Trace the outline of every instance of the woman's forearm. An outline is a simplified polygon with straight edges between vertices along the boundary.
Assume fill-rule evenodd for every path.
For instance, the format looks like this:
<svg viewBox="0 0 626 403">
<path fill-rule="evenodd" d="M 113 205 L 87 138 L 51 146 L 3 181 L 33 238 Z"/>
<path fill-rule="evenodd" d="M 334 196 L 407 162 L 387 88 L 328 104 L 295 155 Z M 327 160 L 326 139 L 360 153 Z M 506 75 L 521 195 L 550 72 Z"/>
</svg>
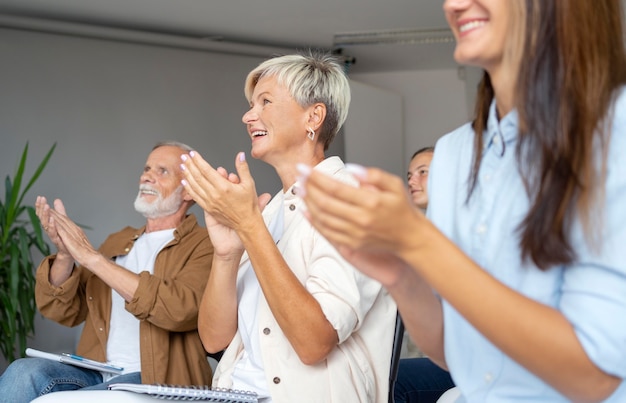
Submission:
<svg viewBox="0 0 626 403">
<path fill-rule="evenodd" d="M 200 304 L 198 318 L 198 331 L 203 344 L 206 350 L 211 353 L 220 351 L 227 347 L 236 333 L 238 324 L 236 279 L 239 260 L 223 260 L 218 257 L 214 256 L 210 275 Z"/>
<path fill-rule="evenodd" d="M 247 231 L 237 232 L 244 244 L 264 295 L 276 320 L 287 338 L 303 363 L 308 364 L 314 364 L 326 358 L 339 341 L 335 330 L 326 318 L 318 302 L 304 287 L 286 263 L 281 253 L 276 246 L 275 242 L 262 221 L 258 221 L 256 225 L 252 224 Z"/>
<path fill-rule="evenodd" d="M 408 270 L 399 280 L 396 285 L 387 288 L 396 303 L 406 330 L 422 352 L 441 367 L 446 368 L 443 341 L 443 317 L 441 301 L 434 293 L 431 287 L 413 270 Z"/>
<path fill-rule="evenodd" d="M 571 324 L 561 312 L 527 297 L 503 284 L 477 265 L 432 225 L 424 234 L 422 247 L 407 248 L 401 254 L 433 288 L 481 333 L 503 352 L 573 400 L 591 401 L 608 397 L 619 384 L 620 379 L 605 373 L 590 360 L 578 339 Z"/>
</svg>

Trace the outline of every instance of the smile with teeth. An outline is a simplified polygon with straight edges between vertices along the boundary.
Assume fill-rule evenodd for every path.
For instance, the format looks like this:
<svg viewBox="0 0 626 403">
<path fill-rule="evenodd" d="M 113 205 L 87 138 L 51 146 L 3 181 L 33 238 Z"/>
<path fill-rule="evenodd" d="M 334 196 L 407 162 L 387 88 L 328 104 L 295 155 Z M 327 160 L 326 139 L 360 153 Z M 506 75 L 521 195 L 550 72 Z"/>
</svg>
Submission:
<svg viewBox="0 0 626 403">
<path fill-rule="evenodd" d="M 263 136 L 267 135 L 267 131 L 255 130 L 257 131 L 252 132 L 251 135 L 254 138 Z"/>
<path fill-rule="evenodd" d="M 143 195 L 154 195 L 154 196 L 158 195 L 158 192 L 156 190 L 149 188 L 145 187 L 141 187 L 140 189 L 140 193 Z"/>
<path fill-rule="evenodd" d="M 459 27 L 459 32 L 462 33 L 466 32 L 473 29 L 483 26 L 487 23 L 486 22 L 482 20 L 475 20 L 464 24 Z"/>
</svg>

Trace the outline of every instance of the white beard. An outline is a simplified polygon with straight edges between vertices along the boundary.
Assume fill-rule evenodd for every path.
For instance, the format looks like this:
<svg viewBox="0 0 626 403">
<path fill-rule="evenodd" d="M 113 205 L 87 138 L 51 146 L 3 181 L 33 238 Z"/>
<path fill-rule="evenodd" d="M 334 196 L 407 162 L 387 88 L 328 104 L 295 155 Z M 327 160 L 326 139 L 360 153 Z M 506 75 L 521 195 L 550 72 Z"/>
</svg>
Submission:
<svg viewBox="0 0 626 403">
<path fill-rule="evenodd" d="M 179 186 L 172 194 L 165 198 L 162 197 L 162 194 L 151 187 L 147 185 L 140 185 L 140 189 L 138 194 L 134 203 L 135 210 L 147 218 L 153 219 L 168 216 L 174 214 L 180 207 L 183 201 L 181 194 L 182 194 L 183 186 Z M 157 199 L 152 202 L 145 201 L 142 197 L 142 190 L 157 191 Z"/>
</svg>

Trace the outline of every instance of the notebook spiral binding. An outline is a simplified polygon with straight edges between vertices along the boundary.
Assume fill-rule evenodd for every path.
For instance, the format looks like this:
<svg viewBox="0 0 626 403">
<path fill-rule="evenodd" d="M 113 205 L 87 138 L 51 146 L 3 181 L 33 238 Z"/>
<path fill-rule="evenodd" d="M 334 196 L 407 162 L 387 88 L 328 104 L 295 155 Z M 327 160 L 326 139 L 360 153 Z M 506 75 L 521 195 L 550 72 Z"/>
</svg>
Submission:
<svg viewBox="0 0 626 403">
<path fill-rule="evenodd" d="M 195 386 L 197 385 L 188 386 L 157 384 L 156 394 L 152 395 L 158 398 L 166 400 L 197 401 L 223 402 L 240 401 L 244 401 L 242 398 L 248 397 L 250 402 L 257 402 L 256 393 L 223 388 L 212 388 L 208 386 Z M 221 396 L 207 397 L 209 390 Z"/>
<path fill-rule="evenodd" d="M 123 390 L 149 394 L 150 396 L 165 400 L 186 401 L 196 401 L 234 403 L 258 403 L 257 394 L 253 392 L 221 388 L 213 388 L 209 386 L 199 386 L 195 385 L 185 386 L 163 384 L 143 385 L 118 383 L 109 385 L 109 390 Z"/>
</svg>

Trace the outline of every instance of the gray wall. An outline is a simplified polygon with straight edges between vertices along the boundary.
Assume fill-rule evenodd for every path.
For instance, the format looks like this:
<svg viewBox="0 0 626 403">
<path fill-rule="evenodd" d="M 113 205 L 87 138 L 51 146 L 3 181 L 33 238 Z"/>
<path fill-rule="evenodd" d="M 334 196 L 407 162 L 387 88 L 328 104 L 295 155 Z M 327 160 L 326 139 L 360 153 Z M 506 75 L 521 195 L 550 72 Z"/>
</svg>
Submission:
<svg viewBox="0 0 626 403">
<path fill-rule="evenodd" d="M 403 101 L 402 96 L 394 92 L 352 80 L 351 85 L 351 91 L 352 99 L 349 113 L 345 125 L 345 141 L 346 149 L 345 157 L 347 162 L 360 164 L 366 166 L 375 166 L 397 175 L 403 176 L 405 169 L 402 156 L 404 143 L 403 110 Z"/>
<path fill-rule="evenodd" d="M 248 108 L 242 90 L 245 74 L 261 60 L 256 58 L 224 55 L 8 30 L 0 30 L 0 133 L 3 145 L 0 151 L 0 173 L 4 175 L 14 171 L 17 154 L 29 141 L 34 165 L 55 141 L 58 145 L 46 171 L 32 193 L 64 199 L 70 215 L 78 221 L 95 229 L 87 233 L 95 244 L 102 242 L 107 234 L 127 224 L 140 225 L 144 219 L 134 212 L 132 205 L 140 173 L 150 148 L 159 140 L 174 139 L 185 142 L 196 148 L 212 163 L 232 169 L 236 152 L 249 150 L 249 140 L 240 116 Z M 273 191 L 279 185 L 272 168 L 256 161 L 251 161 L 260 191 Z"/>
<path fill-rule="evenodd" d="M 434 145 L 441 136 L 460 126 L 469 119 L 467 103 L 473 104 L 473 93 L 466 96 L 467 89 L 471 89 L 476 86 L 470 82 L 475 78 L 466 74 L 459 74 L 460 70 L 465 73 L 464 69 L 451 69 L 391 72 L 387 73 L 365 73 L 352 75 L 352 79 L 394 92 L 400 95 L 403 99 L 402 112 L 404 140 L 403 145 L 404 158 L 401 173 L 404 178 L 406 174 L 406 169 L 414 152 L 420 148 Z"/>
</svg>

